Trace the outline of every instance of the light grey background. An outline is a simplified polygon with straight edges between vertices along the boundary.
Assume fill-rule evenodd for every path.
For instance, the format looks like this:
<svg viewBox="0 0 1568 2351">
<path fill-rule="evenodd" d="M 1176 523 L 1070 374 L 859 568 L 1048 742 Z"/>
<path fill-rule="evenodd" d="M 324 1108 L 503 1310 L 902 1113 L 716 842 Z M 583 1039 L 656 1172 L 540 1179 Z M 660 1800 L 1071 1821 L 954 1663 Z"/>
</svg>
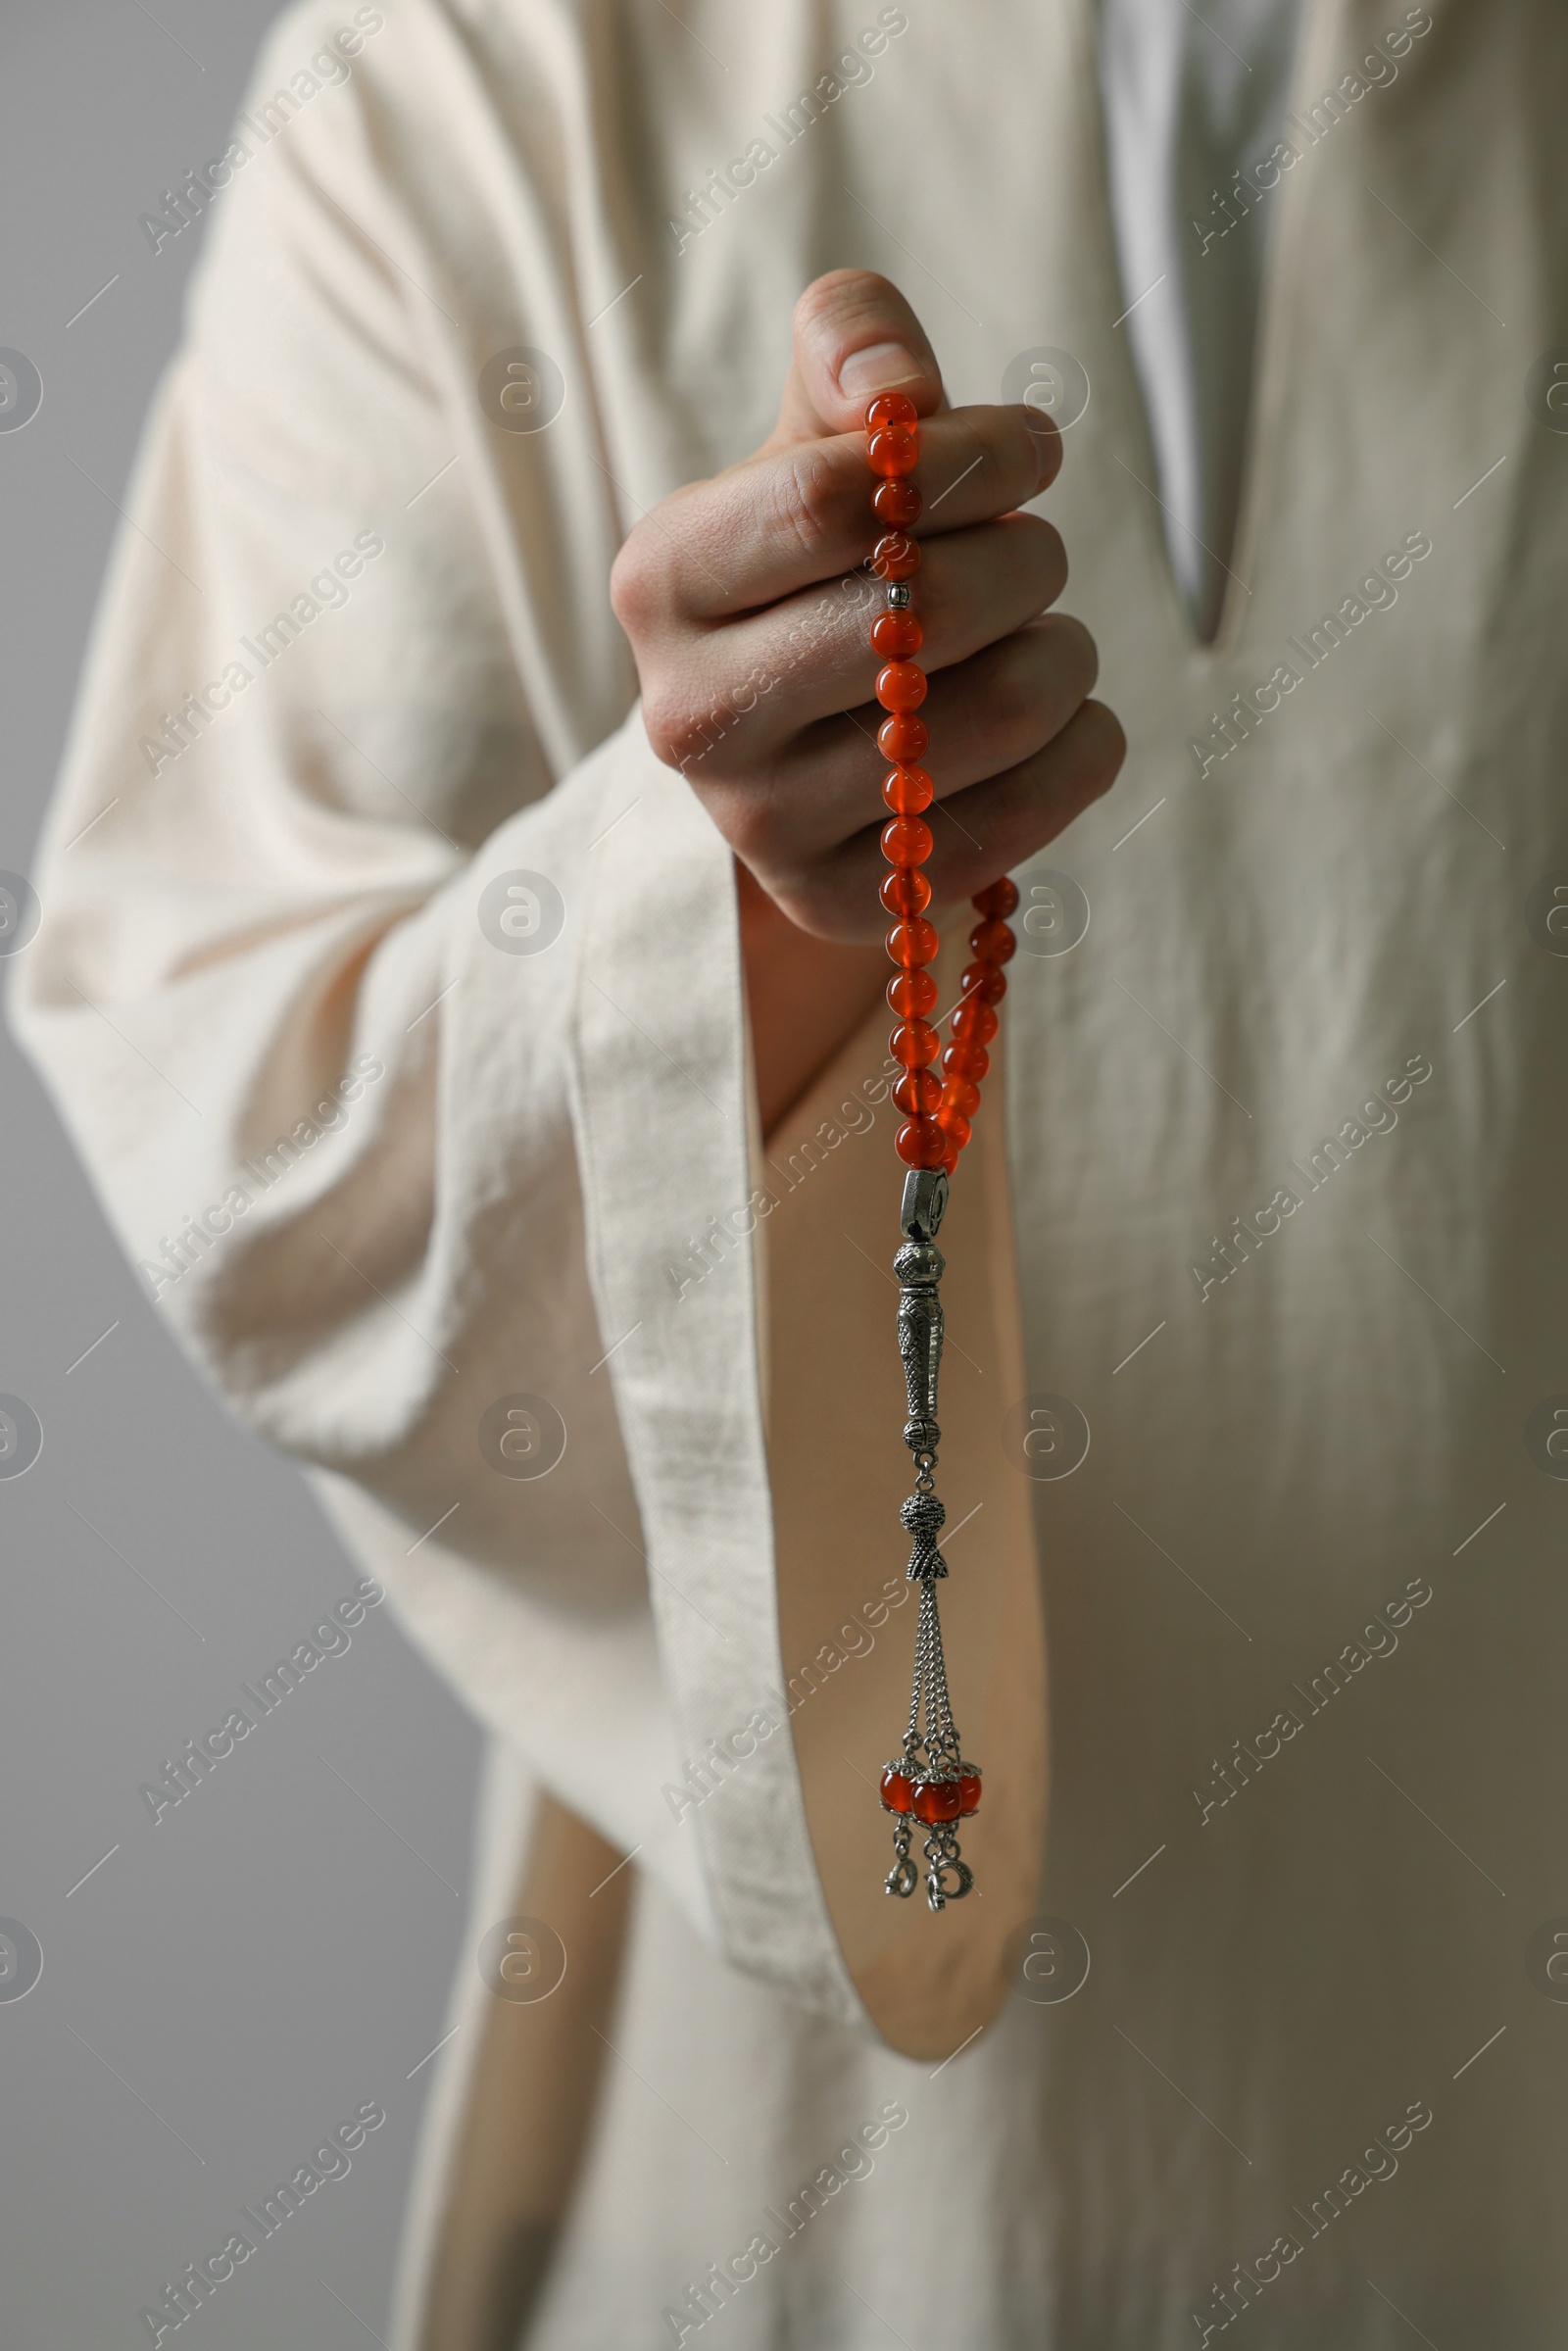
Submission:
<svg viewBox="0 0 1568 2351">
<path fill-rule="evenodd" d="M 383 1606 L 156 1828 L 137 1791 L 296 1642 L 358 1579 L 291 1467 L 237 1430 L 184 1363 L 117 1247 L 32 1072 L 0 1036 L 0 1383 L 41 1415 L 45 1450 L 24 1478 L 0 1481 L 0 1915 L 22 1919 L 43 1945 L 44 1975 L 25 1999 L 0 2002 L 0 2336 L 8 2351 L 108 2351 L 149 2340 L 137 2315 L 366 2100 L 385 2106 L 387 2125 L 172 2338 L 220 2351 L 332 2350 L 384 2335 L 391 2266 L 419 2112 L 433 2067 L 409 2075 L 439 2036 L 463 1913 L 477 1737 L 466 1716 L 405 1643 Z M 153 252 L 137 221 L 188 169 L 220 152 L 272 0 L 37 1 L 0 36 L 0 344 L 23 350 L 43 375 L 43 408 L 25 429 L 0 435 L 0 692 L 4 707 L 0 866 L 26 872 L 63 742 L 91 614 L 152 388 L 174 344 L 199 227 Z"/>
</svg>

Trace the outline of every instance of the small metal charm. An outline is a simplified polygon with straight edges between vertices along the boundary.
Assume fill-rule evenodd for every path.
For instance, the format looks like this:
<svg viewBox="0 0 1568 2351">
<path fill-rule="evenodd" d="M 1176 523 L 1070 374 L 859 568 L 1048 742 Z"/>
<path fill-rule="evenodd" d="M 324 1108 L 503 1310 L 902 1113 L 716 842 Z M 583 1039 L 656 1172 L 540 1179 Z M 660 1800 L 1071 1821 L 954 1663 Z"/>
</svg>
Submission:
<svg viewBox="0 0 1568 2351">
<path fill-rule="evenodd" d="M 908 1818 L 897 1820 L 895 1831 L 895 1863 L 885 1882 L 885 1891 L 901 1898 L 907 1898 L 913 1893 L 919 1879 L 919 1871 L 909 1852 L 913 1829 Z"/>
<path fill-rule="evenodd" d="M 913 600 L 911 586 L 906 582 L 892 582 L 886 586 L 886 598 L 887 608 L 891 610 L 906 610 L 912 607 Z"/>
</svg>

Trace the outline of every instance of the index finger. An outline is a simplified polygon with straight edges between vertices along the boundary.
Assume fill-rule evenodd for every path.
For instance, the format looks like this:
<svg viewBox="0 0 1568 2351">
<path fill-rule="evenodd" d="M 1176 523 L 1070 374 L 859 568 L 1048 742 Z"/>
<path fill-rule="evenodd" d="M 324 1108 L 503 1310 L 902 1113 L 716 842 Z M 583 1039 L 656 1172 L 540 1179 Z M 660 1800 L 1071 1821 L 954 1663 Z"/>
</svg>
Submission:
<svg viewBox="0 0 1568 2351">
<path fill-rule="evenodd" d="M 760 608 L 861 564 L 885 528 L 872 512 L 864 433 L 843 434 L 748 459 L 718 477 L 693 486 L 669 503 L 679 523 L 668 550 L 667 586 L 672 603 L 688 618 L 719 621 Z M 920 426 L 920 457 L 912 478 L 925 503 L 914 537 L 975 525 L 1015 510 L 1048 486 L 1060 466 L 1060 434 L 1050 418 L 1030 407 L 975 407 L 929 417 Z"/>
</svg>

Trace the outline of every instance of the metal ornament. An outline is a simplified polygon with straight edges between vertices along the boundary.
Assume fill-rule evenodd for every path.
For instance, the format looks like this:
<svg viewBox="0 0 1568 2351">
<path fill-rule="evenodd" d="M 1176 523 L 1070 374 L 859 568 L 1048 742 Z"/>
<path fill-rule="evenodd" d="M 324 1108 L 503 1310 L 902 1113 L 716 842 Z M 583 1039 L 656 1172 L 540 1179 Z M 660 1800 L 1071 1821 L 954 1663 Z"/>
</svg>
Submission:
<svg viewBox="0 0 1568 2351">
<path fill-rule="evenodd" d="M 882 1778 L 883 1804 L 894 1814 L 895 1863 L 885 1882 L 887 1892 L 905 1899 L 913 1893 L 921 1874 L 910 1852 L 917 1821 L 927 1832 L 922 1845 L 928 1905 L 935 1912 L 971 1891 L 973 1875 L 960 1856 L 956 1822 L 979 1807 L 980 1770 L 964 1760 L 949 1695 L 936 1584 L 949 1573 L 937 1541 L 947 1513 L 933 1487 L 941 1432 L 938 1420 L 938 1385 L 944 1338 L 944 1312 L 938 1289 L 946 1262 L 935 1242 L 949 1200 L 949 1178 L 944 1170 L 910 1170 L 906 1176 L 901 1214 L 902 1242 L 892 1266 L 899 1284 L 898 1342 L 906 1379 L 907 1416 L 903 1434 L 916 1466 L 914 1491 L 900 1508 L 901 1523 L 913 1539 L 906 1576 L 920 1588 L 910 1710 L 901 1757 L 887 1765 Z"/>
</svg>

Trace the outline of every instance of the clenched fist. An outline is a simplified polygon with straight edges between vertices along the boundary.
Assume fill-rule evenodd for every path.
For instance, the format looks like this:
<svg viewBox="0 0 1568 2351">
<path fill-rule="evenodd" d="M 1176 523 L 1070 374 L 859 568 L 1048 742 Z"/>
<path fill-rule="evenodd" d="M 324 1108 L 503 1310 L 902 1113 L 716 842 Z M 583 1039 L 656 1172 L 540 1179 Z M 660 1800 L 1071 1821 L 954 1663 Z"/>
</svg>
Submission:
<svg viewBox="0 0 1568 2351">
<path fill-rule="evenodd" d="M 866 405 L 879 389 L 902 389 L 921 415 L 922 564 L 914 585 L 930 689 L 921 712 L 930 732 L 933 911 L 968 897 L 1041 849 L 1112 783 L 1125 748 L 1116 718 L 1090 696 L 1099 664 L 1083 624 L 1051 611 L 1066 580 L 1066 555 L 1053 525 L 1017 511 L 1055 477 L 1061 438 L 1050 420 L 1023 407 L 947 408 L 936 360 L 914 315 L 893 284 L 866 271 L 840 270 L 814 281 L 795 309 L 793 364 L 775 430 L 760 452 L 716 477 L 676 491 L 633 529 L 614 564 L 611 597 L 636 656 L 649 737 L 660 758 L 681 770 L 749 873 L 798 930 L 831 942 L 872 941 L 882 932 L 880 828 L 886 818 L 868 622 L 883 602 L 864 566 L 875 531 L 862 425 Z"/>
</svg>

